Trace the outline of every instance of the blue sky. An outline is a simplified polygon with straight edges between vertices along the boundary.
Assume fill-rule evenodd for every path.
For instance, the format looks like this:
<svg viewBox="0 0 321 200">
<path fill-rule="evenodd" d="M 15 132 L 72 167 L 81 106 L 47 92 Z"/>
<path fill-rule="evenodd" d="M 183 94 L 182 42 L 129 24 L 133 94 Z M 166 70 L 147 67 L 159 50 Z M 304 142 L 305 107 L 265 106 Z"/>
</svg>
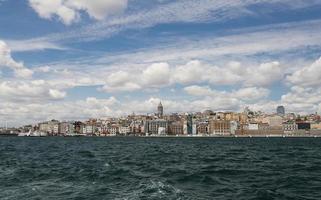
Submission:
<svg viewBox="0 0 321 200">
<path fill-rule="evenodd" d="M 254 110 L 258 110 L 273 113 L 277 105 L 285 105 L 288 112 L 309 113 L 320 112 L 321 104 L 321 62 L 320 58 L 321 40 L 321 0 L 179 0 L 175 1 L 163 0 L 95 0 L 91 1 L 79 0 L 0 0 L 0 111 L 0 121 L 7 121 L 13 125 L 29 123 L 55 118 L 60 120 L 81 119 L 125 115 L 129 113 L 153 113 L 159 101 L 163 102 L 166 112 L 190 112 L 211 109 L 217 111 L 240 111 L 247 106 Z"/>
</svg>

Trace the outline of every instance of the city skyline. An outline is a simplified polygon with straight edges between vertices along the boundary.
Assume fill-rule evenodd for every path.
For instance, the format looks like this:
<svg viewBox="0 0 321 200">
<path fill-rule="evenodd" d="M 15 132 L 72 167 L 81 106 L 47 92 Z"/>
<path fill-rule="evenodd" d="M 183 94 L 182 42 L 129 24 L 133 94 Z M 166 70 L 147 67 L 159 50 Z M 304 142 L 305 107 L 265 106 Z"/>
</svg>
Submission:
<svg viewBox="0 0 321 200">
<path fill-rule="evenodd" d="M 292 113 L 285 113 L 285 106 L 277 106 L 275 114 L 251 111 L 247 106 L 242 113 L 230 112 L 215 112 L 211 110 L 207 110 L 202 112 L 188 113 L 174 113 L 168 114 L 164 113 L 164 107 L 160 101 L 153 114 L 139 115 L 134 114 L 117 118 L 118 117 L 102 118 L 94 118 L 83 120 L 60 121 L 54 119 L 26 125 L 19 127 L 4 127 L 0 127 L 0 136 L 44 137 L 51 136 L 57 136 L 72 137 L 85 136 L 89 137 L 96 136 L 101 137 L 114 136 L 165 137 L 184 137 L 188 136 L 203 137 L 319 137 L 321 133 L 321 117 L 318 113 L 302 116 Z"/>
<path fill-rule="evenodd" d="M 320 34 L 321 16 L 320 12 L 321 2 L 313 0 L 275 0 L 271 1 L 237 0 L 226 1 L 196 0 L 173 1 L 165 0 L 140 1 L 134 0 L 97 0 L 88 2 L 80 0 L 55 0 L 51 1 L 35 0 L 16 1 L 0 0 L 0 109 L 0 122 L 8 121 L 9 127 L 35 123 L 52 119 L 65 120 L 125 116 L 134 112 L 138 114 L 154 113 L 160 100 L 165 109 L 164 113 L 194 112 L 207 110 L 240 112 L 246 107 L 256 111 L 275 113 L 277 106 L 284 106 L 287 113 L 307 114 L 321 112 L 321 38 Z"/>
</svg>

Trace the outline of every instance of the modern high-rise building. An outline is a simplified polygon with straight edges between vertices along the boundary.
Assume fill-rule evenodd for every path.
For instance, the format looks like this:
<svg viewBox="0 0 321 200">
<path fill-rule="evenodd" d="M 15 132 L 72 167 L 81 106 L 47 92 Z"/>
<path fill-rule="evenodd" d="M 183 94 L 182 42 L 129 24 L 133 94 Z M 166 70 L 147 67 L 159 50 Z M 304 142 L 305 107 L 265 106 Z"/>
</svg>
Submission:
<svg viewBox="0 0 321 200">
<path fill-rule="evenodd" d="M 163 106 L 161 102 L 160 102 L 157 108 L 158 113 L 157 111 L 158 118 L 159 116 L 160 118 L 163 117 Z"/>
<path fill-rule="evenodd" d="M 285 114 L 285 107 L 283 106 L 278 106 L 277 109 L 277 115 L 284 116 Z"/>
</svg>

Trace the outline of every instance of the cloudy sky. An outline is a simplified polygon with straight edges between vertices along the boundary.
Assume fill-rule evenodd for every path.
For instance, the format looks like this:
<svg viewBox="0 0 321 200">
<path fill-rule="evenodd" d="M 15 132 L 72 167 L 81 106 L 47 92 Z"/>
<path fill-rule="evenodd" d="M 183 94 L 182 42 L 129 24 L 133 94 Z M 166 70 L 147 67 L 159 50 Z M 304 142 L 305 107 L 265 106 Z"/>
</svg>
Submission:
<svg viewBox="0 0 321 200">
<path fill-rule="evenodd" d="M 242 111 L 246 105 L 255 110 L 274 112 L 277 105 L 285 105 L 288 112 L 311 113 L 321 112 L 321 0 L 147 0 L 0 0 L 0 127 L 7 121 L 12 126 L 33 123 L 54 118 L 61 120 L 82 119 L 125 115 L 131 113 L 152 113 L 160 100 L 164 103 L 165 113 L 201 111 L 207 109 L 218 111 Z"/>
</svg>

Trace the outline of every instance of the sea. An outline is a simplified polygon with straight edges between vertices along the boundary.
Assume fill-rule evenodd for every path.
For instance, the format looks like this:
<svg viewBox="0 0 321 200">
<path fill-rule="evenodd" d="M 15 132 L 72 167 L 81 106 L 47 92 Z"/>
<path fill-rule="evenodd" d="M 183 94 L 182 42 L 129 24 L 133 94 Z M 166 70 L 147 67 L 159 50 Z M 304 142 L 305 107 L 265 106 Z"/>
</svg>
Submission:
<svg viewBox="0 0 321 200">
<path fill-rule="evenodd" d="M 165 199 L 189 199 L 193 200 L 202 199 L 217 199 L 221 200 L 230 199 L 243 200 L 260 199 L 265 200 L 279 199 L 304 200 L 321 199 L 321 138 L 153 138 L 131 137 L 110 137 L 106 138 L 84 137 L 73 138 L 57 137 L 31 138 L 17 137 L 0 137 L 0 199 L 34 200 L 51 199 L 76 199 L 80 200 L 101 199 L 129 200 L 150 199 L 158 200 Z"/>
</svg>

